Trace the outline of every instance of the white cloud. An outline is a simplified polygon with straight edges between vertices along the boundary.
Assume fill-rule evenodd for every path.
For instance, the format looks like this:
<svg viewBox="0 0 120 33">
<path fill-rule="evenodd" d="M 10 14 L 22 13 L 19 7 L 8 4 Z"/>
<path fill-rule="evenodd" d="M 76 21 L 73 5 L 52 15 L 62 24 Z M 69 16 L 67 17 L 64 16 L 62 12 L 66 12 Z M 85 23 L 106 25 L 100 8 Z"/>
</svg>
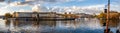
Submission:
<svg viewBox="0 0 120 33">
<path fill-rule="evenodd" d="M 104 8 L 104 4 L 100 4 L 102 5 L 93 5 L 87 6 L 83 6 L 79 7 L 81 6 L 77 7 L 79 6 L 66 7 L 52 7 L 52 10 L 56 12 L 59 12 L 57 11 L 64 13 L 62 12 L 66 12 L 79 13 L 86 13 L 90 14 L 103 12 Z"/>
<path fill-rule="evenodd" d="M 6 13 L 10 13 L 11 11 L 11 9 L 6 9 L 9 7 L 7 6 L 3 7 L 0 8 L 1 12 L 0 10 L 0 15 L 4 15 Z"/>
<path fill-rule="evenodd" d="M 3 2 L 0 2 L 0 8 L 6 6 L 7 4 Z"/>
<path fill-rule="evenodd" d="M 14 6 L 16 9 L 20 7 L 27 6 L 31 6 L 32 9 L 32 6 L 34 10 L 30 10 L 32 11 L 36 10 L 36 11 L 40 10 L 38 11 L 49 11 L 62 12 L 60 13 L 65 12 L 67 12 L 80 13 L 78 12 L 83 13 L 98 13 L 103 11 L 105 4 L 92 5 L 82 6 L 78 6 L 64 7 L 54 6 L 50 8 L 43 6 L 42 5 L 42 4 L 47 3 L 51 3 L 52 4 L 57 3 L 61 3 L 73 1 L 86 1 L 84 0 L 25 0 L 25 2 L 18 2 L 20 1 L 16 2 L 12 2 L 8 4 L 6 3 L 0 3 L 0 5 L 5 5 L 2 7 L 0 7 L 0 11 L 1 9 L 2 11 L 1 10 L 0 13 L 4 13 L 13 11 L 17 11 L 12 9 Z M 112 3 L 111 6 L 111 10 L 119 11 L 120 13 L 120 3 L 119 5 L 120 1 L 119 0 L 117 1 Z M 23 11 L 21 12 L 26 11 L 28 10 L 21 9 L 18 11 Z M 33 6 L 36 5 L 38 6 Z"/>
<path fill-rule="evenodd" d="M 14 2 L 9 4 L 12 6 L 16 6 L 22 4 L 19 2 Z"/>
<path fill-rule="evenodd" d="M 17 12 L 22 9 L 25 10 L 27 10 L 26 6 L 27 7 L 32 7 L 28 5 L 21 5 L 17 6 L 7 5 L 7 4 L 2 7 L 0 7 L 0 11 L 1 9 L 0 14 L 0 15 L 4 15 L 6 13 L 12 13 L 17 11 Z"/>
<path fill-rule="evenodd" d="M 96 10 L 100 10 L 106 7 L 105 6 L 104 4 L 98 4 L 100 5 L 96 5 L 84 6 L 81 8 L 86 9 Z"/>
<path fill-rule="evenodd" d="M 32 11 L 39 12 L 40 10 L 39 6 L 40 7 L 41 6 L 35 5 L 32 9 Z"/>
<path fill-rule="evenodd" d="M 114 0 L 114 2 L 111 2 L 111 10 L 112 10 L 120 12 L 120 0 Z"/>
<path fill-rule="evenodd" d="M 33 0 L 24 0 L 27 1 L 35 1 Z"/>
<path fill-rule="evenodd" d="M 27 10 L 21 9 L 17 12 L 33 12 L 31 10 Z"/>
<path fill-rule="evenodd" d="M 120 12 L 120 5 L 111 4 L 111 10 Z"/>
<path fill-rule="evenodd" d="M 10 2 L 14 4 L 12 5 L 22 5 L 26 4 L 30 5 L 43 4 L 47 3 L 52 4 L 61 3 L 74 1 L 86 1 L 84 0 L 26 0 L 22 2 L 18 1 L 14 2 Z"/>
</svg>

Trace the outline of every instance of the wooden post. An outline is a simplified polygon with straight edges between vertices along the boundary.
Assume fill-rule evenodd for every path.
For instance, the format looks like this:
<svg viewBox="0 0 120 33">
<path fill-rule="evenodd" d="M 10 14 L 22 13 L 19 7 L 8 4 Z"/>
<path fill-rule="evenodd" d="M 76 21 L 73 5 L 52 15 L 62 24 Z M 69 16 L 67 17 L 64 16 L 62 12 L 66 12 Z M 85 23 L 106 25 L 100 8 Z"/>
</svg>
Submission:
<svg viewBox="0 0 120 33">
<path fill-rule="evenodd" d="M 108 29 L 109 23 L 109 18 L 110 6 L 110 0 L 108 0 L 108 6 L 107 15 L 106 19 L 107 17 L 106 26 L 106 33 L 109 33 Z"/>
</svg>

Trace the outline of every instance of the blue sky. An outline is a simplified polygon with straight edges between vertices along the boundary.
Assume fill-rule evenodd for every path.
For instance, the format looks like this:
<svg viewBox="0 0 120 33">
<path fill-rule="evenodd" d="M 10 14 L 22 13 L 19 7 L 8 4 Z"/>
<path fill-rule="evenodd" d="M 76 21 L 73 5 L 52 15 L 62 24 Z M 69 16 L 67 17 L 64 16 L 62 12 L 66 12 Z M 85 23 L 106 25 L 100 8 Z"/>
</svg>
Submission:
<svg viewBox="0 0 120 33">
<path fill-rule="evenodd" d="M 36 7 L 34 6 L 39 6 L 35 8 L 39 8 L 41 12 L 42 11 L 49 11 L 54 9 L 54 11 L 57 10 L 55 11 L 66 12 L 78 12 L 87 13 L 92 12 L 97 13 L 102 12 L 102 11 L 105 7 L 106 4 L 107 6 L 107 0 L 10 0 L 10 2 L 8 2 L 8 0 L 3 1 L 5 2 L 0 2 L 0 10 L 3 10 L 1 11 L 0 11 L 0 15 L 2 15 L 6 13 L 21 12 L 19 11 L 25 12 L 34 11 L 32 9 Z M 111 10 L 114 10 L 120 12 L 120 8 L 119 10 L 120 7 L 120 3 L 119 5 L 120 1 L 120 0 L 111 0 Z M 63 9 L 62 10 L 62 11 L 59 10 Z M 79 10 L 81 11 L 78 11 Z"/>
<path fill-rule="evenodd" d="M 83 0 L 85 1 L 72 1 L 63 3 L 57 4 L 54 5 L 59 6 L 83 6 L 94 5 L 101 4 L 105 4 L 107 2 L 103 0 L 99 1 L 101 0 L 89 0 L 91 1 L 87 0 Z"/>
</svg>

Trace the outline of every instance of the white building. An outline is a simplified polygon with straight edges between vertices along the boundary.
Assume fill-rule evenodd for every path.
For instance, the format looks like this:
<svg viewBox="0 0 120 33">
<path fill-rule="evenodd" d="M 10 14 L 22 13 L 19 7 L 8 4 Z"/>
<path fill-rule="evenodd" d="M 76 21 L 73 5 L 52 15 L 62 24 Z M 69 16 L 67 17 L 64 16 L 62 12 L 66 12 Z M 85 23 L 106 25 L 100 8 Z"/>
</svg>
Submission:
<svg viewBox="0 0 120 33">
<path fill-rule="evenodd" d="M 13 17 L 56 17 L 57 16 L 55 12 L 14 12 L 13 15 Z"/>
</svg>

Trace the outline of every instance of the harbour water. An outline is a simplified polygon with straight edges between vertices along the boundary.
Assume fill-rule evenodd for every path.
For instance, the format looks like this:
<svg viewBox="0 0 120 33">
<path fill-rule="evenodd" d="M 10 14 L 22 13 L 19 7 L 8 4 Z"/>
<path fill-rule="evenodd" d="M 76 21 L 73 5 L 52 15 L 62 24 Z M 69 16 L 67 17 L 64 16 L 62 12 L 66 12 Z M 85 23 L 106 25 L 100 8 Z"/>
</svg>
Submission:
<svg viewBox="0 0 120 33">
<path fill-rule="evenodd" d="M 13 20 L 7 21 L 9 20 L 4 20 L 0 19 L 0 33 L 9 33 L 13 32 L 18 33 L 104 33 L 105 28 L 104 23 L 105 25 L 105 20 L 100 20 L 96 18 L 80 18 L 75 20 L 71 20 L 57 21 L 25 21 Z M 114 33 L 116 33 L 116 30 L 120 30 L 119 29 L 120 25 L 119 27 L 120 23 L 119 24 L 120 21 L 118 20 L 110 20 L 109 25 L 110 31 Z"/>
</svg>

